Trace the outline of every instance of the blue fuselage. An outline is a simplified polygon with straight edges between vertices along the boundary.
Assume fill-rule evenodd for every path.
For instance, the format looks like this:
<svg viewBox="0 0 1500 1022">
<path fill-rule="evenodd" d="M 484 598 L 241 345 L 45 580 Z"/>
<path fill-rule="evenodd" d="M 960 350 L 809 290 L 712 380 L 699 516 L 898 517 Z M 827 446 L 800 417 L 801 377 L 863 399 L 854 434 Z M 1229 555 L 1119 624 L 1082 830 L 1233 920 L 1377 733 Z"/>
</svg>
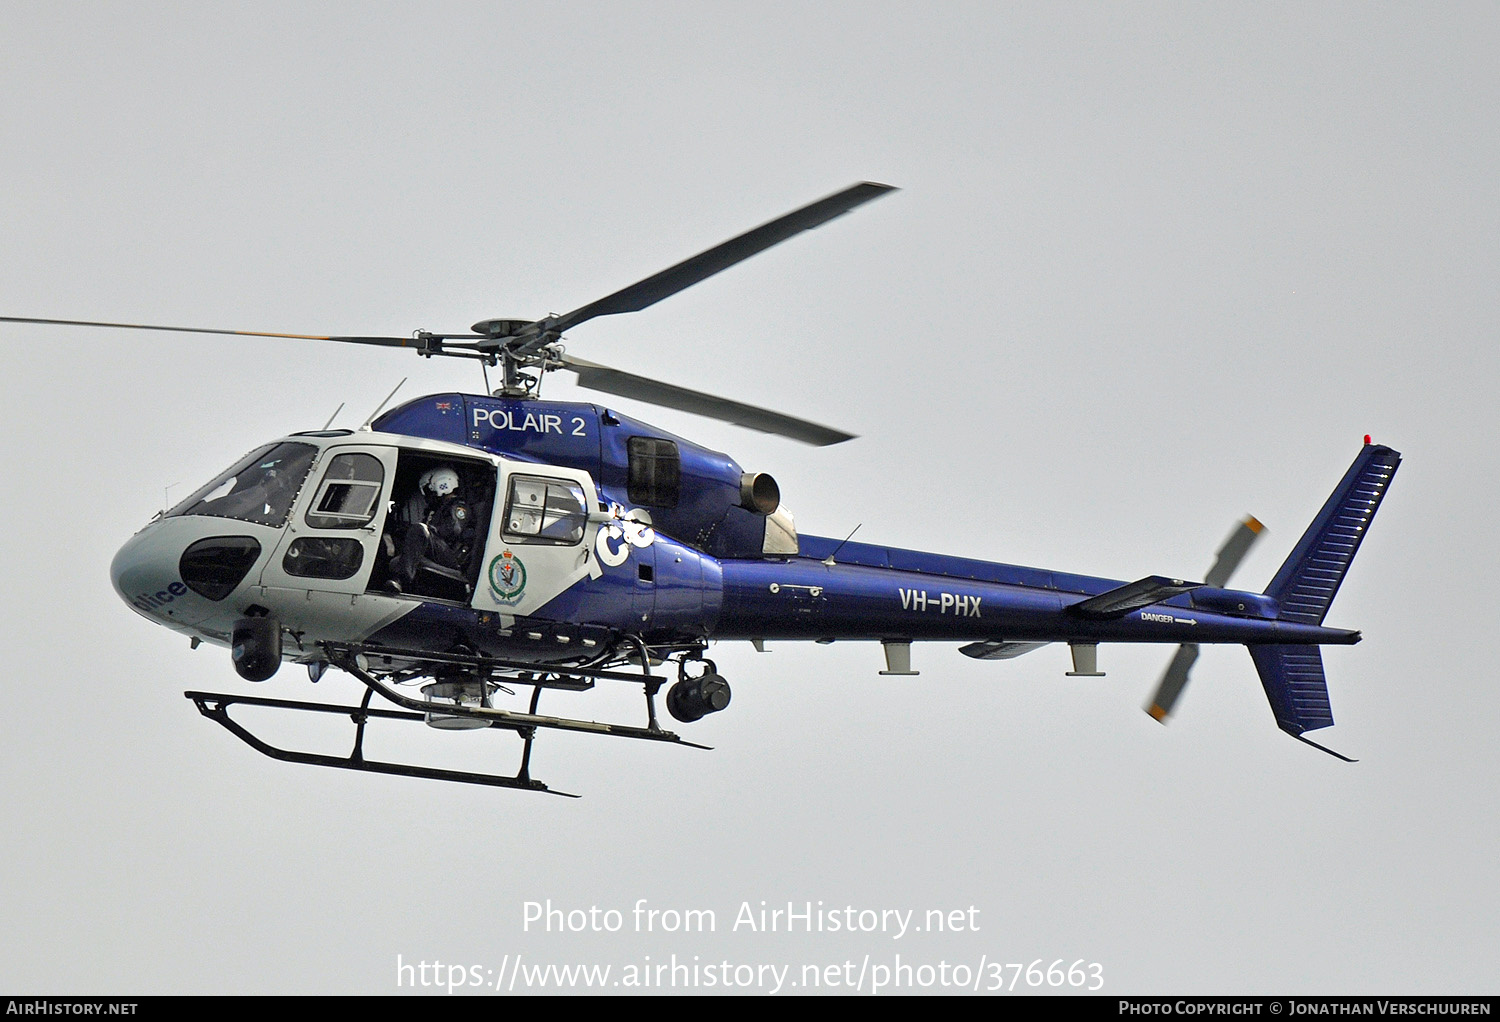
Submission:
<svg viewBox="0 0 1500 1022">
<path fill-rule="evenodd" d="M 712 634 L 721 638 L 857 639 L 975 641 L 1066 641 L 1337 644 L 1358 642 L 1359 633 L 1202 610 L 1193 601 L 1238 596 L 1248 608 L 1265 609 L 1259 594 L 1217 590 L 1183 595 L 1108 619 L 1089 619 L 1070 610 L 1086 599 L 1122 586 L 1119 581 L 859 544 L 845 544 L 831 566 L 817 556 L 837 543 L 817 537 L 801 537 L 809 555 L 778 561 L 725 560 L 723 564 L 723 608 Z"/>
</svg>

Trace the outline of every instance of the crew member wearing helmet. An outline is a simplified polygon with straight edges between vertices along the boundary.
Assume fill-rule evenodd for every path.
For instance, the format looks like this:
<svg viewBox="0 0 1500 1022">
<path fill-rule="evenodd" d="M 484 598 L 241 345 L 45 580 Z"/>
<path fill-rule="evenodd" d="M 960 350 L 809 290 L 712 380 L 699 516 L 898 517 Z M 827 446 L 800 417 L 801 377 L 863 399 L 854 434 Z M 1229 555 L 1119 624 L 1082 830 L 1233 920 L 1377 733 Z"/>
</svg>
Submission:
<svg viewBox="0 0 1500 1022">
<path fill-rule="evenodd" d="M 420 477 L 418 489 L 408 500 L 400 515 L 406 526 L 400 557 L 393 559 L 390 566 L 391 574 L 399 577 L 408 585 L 415 580 L 418 568 L 425 564 L 448 570 L 442 574 L 465 573 L 474 548 L 476 514 L 465 495 L 461 477 L 454 467 L 445 464 L 428 470 Z"/>
</svg>

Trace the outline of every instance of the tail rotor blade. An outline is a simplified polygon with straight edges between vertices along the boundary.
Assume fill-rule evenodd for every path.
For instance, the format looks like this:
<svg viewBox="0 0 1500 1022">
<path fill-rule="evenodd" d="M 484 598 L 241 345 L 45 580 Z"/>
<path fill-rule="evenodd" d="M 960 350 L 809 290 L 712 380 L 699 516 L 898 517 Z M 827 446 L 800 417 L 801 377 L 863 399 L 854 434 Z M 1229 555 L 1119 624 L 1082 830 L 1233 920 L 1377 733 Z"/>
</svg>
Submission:
<svg viewBox="0 0 1500 1022">
<path fill-rule="evenodd" d="M 1188 683 L 1190 671 L 1199 656 L 1199 645 L 1185 644 L 1180 646 L 1163 675 L 1153 698 L 1145 708 L 1147 713 L 1163 725 Z M 1234 529 L 1219 550 L 1214 564 L 1205 577 L 1206 587 L 1223 588 L 1256 540 L 1264 530 L 1264 526 L 1253 516 L 1246 516 Z"/>
<path fill-rule="evenodd" d="M 1163 675 L 1152 702 L 1145 707 L 1147 713 L 1159 722 L 1165 724 L 1166 720 L 1187 684 L 1190 670 L 1199 656 L 1199 646 L 1195 644 L 1182 644 Z"/>
<path fill-rule="evenodd" d="M 1205 577 L 1205 585 L 1215 588 L 1223 588 L 1236 568 L 1259 536 L 1264 531 L 1264 527 L 1254 516 L 1246 516 L 1233 531 L 1218 552 L 1216 561 Z"/>
</svg>

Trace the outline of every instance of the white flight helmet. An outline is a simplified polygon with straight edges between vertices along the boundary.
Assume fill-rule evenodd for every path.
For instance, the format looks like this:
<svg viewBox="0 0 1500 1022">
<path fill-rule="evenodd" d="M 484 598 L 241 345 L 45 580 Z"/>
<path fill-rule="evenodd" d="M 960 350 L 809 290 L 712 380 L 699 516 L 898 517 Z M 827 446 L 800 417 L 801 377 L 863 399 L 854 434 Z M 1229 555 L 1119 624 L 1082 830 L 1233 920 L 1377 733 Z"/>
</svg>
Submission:
<svg viewBox="0 0 1500 1022">
<path fill-rule="evenodd" d="M 460 483 L 458 475 L 455 470 L 446 465 L 426 471 L 420 478 L 420 486 L 423 491 L 434 497 L 440 498 L 448 496 L 457 490 Z"/>
</svg>

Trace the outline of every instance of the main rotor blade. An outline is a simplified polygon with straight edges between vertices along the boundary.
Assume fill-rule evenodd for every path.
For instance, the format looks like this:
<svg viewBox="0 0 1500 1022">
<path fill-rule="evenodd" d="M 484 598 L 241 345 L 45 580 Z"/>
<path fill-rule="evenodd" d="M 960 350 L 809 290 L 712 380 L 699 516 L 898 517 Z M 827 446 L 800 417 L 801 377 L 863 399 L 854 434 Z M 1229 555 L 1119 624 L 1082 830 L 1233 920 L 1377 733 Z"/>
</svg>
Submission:
<svg viewBox="0 0 1500 1022">
<path fill-rule="evenodd" d="M 562 358 L 563 367 L 577 374 L 579 386 L 692 413 L 764 432 L 783 436 L 816 446 L 825 446 L 853 439 L 854 435 L 784 414 L 632 374 L 564 354 Z"/>
<path fill-rule="evenodd" d="M 539 325 L 550 334 L 560 334 L 590 319 L 601 316 L 639 311 L 801 232 L 815 228 L 895 188 L 884 184 L 863 182 L 764 224 L 607 296 Z"/>
<path fill-rule="evenodd" d="M 12 317 L 0 317 L 0 322 L 28 324 L 79 326 L 220 335 L 323 340 L 383 346 L 423 348 L 423 343 L 415 337 L 345 336 L 310 335 L 290 333 L 264 332 L 220 329 L 104 322 Z"/>
<path fill-rule="evenodd" d="M 1205 577 L 1205 585 L 1216 588 L 1223 588 L 1243 558 L 1264 529 L 1264 525 L 1252 516 L 1246 516 L 1233 531 L 1218 552 L 1216 561 Z"/>
</svg>

